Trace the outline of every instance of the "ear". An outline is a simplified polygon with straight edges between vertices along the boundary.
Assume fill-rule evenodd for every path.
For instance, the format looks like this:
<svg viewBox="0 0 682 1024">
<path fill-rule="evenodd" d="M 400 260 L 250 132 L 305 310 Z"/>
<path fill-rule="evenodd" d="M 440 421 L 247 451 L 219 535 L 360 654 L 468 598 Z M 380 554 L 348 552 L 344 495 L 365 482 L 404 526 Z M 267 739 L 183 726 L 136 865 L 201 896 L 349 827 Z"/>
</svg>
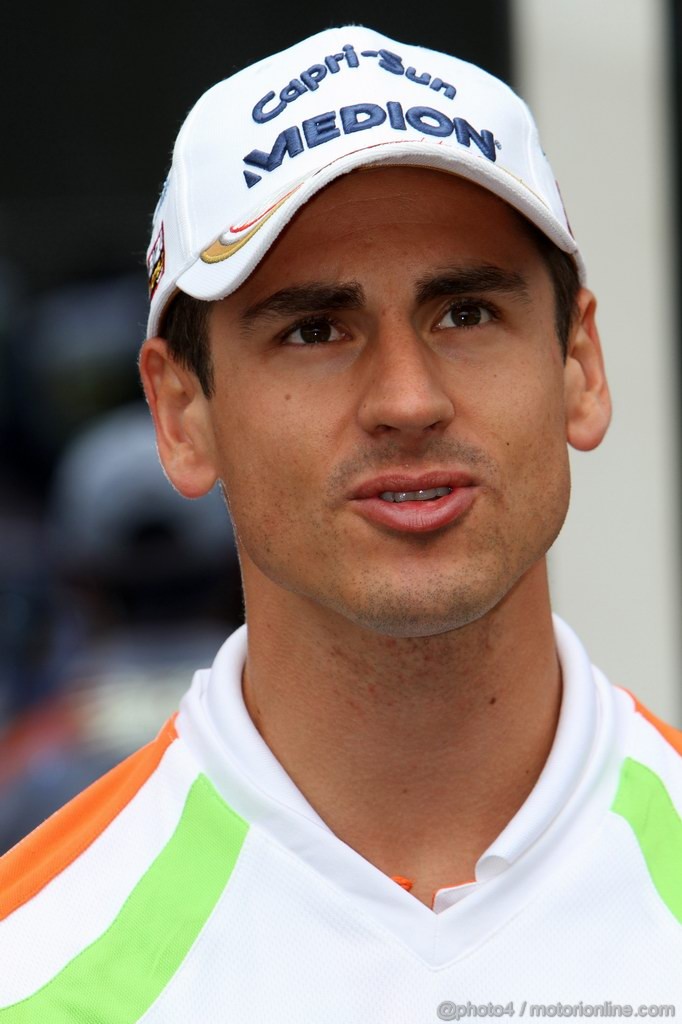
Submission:
<svg viewBox="0 0 682 1024">
<path fill-rule="evenodd" d="M 611 419 L 611 403 L 600 341 L 595 319 L 596 299 L 588 289 L 581 289 L 578 295 L 578 315 L 570 335 L 564 373 L 564 385 L 567 440 L 576 449 L 586 451 L 597 447 L 603 439 Z"/>
<path fill-rule="evenodd" d="M 212 489 L 217 479 L 213 461 L 214 447 L 208 401 L 195 374 L 177 363 L 170 354 L 167 343 L 164 339 L 156 337 L 147 340 L 142 347 L 139 363 L 140 372 L 147 400 L 154 420 L 159 454 L 165 472 L 173 486 L 184 496 L 190 498 L 200 497 Z"/>
</svg>

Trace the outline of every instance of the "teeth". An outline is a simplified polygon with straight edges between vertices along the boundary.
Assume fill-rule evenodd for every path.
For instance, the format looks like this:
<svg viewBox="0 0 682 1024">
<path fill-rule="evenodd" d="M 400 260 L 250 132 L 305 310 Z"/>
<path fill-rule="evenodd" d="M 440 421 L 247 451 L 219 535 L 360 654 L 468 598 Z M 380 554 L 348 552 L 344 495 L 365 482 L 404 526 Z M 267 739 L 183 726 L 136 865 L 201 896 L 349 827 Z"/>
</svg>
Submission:
<svg viewBox="0 0 682 1024">
<path fill-rule="evenodd" d="M 384 492 L 379 495 L 382 500 L 393 502 L 397 502 L 412 501 L 416 500 L 421 501 L 436 499 L 451 493 L 452 488 L 445 486 L 423 490 L 419 490 L 412 492 Z"/>
</svg>

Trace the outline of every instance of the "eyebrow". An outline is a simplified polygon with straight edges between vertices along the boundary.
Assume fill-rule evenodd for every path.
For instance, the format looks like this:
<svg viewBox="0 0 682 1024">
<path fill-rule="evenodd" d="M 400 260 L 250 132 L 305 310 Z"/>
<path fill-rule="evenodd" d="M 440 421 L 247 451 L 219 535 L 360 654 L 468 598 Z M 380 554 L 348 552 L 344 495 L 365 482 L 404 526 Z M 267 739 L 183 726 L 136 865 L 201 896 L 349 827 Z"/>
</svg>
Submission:
<svg viewBox="0 0 682 1024">
<path fill-rule="evenodd" d="M 330 284 L 313 282 L 309 284 L 282 289 L 246 308 L 239 317 L 243 328 L 247 329 L 261 318 L 299 316 L 333 310 L 350 309 L 361 309 L 366 301 L 364 290 L 357 282 Z M 525 278 L 517 272 L 486 264 L 480 266 L 447 268 L 418 279 L 415 290 L 416 303 L 421 305 L 443 296 L 492 291 L 510 293 L 525 302 L 530 302 L 530 292 Z"/>
<path fill-rule="evenodd" d="M 356 281 L 337 285 L 315 283 L 283 289 L 250 306 L 240 315 L 242 326 L 247 327 L 257 319 L 270 316 L 297 316 L 330 310 L 347 309 L 360 309 L 365 303 L 365 296 L 362 288 Z"/>
<path fill-rule="evenodd" d="M 527 281 L 521 273 L 486 264 L 473 267 L 460 267 L 446 268 L 435 274 L 430 274 L 418 280 L 416 288 L 416 300 L 420 305 L 446 295 L 488 292 L 492 291 L 508 293 L 526 303 L 530 303 L 531 297 Z"/>
</svg>

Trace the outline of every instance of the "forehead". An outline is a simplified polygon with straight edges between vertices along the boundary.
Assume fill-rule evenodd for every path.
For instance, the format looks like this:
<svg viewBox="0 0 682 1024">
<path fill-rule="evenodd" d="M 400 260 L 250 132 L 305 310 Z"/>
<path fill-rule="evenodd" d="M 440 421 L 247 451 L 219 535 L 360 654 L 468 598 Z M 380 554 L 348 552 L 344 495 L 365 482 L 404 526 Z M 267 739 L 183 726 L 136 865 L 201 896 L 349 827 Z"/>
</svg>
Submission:
<svg viewBox="0 0 682 1024">
<path fill-rule="evenodd" d="M 460 174 L 445 170 L 404 163 L 399 164 L 377 163 L 362 166 L 339 176 L 315 194 L 301 207 L 296 216 L 302 218 L 305 214 L 331 204 L 361 202 L 371 198 L 380 199 L 388 194 L 407 198 L 422 197 L 426 202 L 432 195 L 441 199 L 448 197 L 454 203 L 461 201 L 491 200 L 491 214 L 494 207 L 517 214 L 508 204 L 483 187 Z"/>
<path fill-rule="evenodd" d="M 334 277 L 350 279 L 361 273 L 381 277 L 382 272 L 408 271 L 422 264 L 449 262 L 492 262 L 510 266 L 540 257 L 535 240 L 536 230 L 515 209 L 493 194 L 461 176 L 420 167 L 404 166 L 374 166 L 343 175 L 316 194 L 297 212 L 249 278 L 234 295 L 285 285 L 296 277 Z"/>
</svg>

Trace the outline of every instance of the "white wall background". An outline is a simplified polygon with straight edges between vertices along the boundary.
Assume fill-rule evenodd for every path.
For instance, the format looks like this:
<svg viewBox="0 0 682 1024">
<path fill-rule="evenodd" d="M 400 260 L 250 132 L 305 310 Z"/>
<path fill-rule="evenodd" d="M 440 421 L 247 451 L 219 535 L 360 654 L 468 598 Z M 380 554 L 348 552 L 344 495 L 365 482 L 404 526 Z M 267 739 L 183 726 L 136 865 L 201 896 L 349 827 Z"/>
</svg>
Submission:
<svg viewBox="0 0 682 1024">
<path fill-rule="evenodd" d="M 667 14 L 664 0 L 514 0 L 514 29 L 518 88 L 535 113 L 543 143 L 558 178 L 571 223 L 586 260 L 589 284 L 599 297 L 599 321 L 614 400 L 614 420 L 605 444 L 593 454 L 572 453 L 574 489 L 572 511 L 550 560 L 555 609 L 580 633 L 593 659 L 617 683 L 633 690 L 652 710 L 677 725 L 682 718 L 680 667 L 679 434 L 672 265 L 673 243 L 670 99 L 666 52 Z"/>
</svg>

